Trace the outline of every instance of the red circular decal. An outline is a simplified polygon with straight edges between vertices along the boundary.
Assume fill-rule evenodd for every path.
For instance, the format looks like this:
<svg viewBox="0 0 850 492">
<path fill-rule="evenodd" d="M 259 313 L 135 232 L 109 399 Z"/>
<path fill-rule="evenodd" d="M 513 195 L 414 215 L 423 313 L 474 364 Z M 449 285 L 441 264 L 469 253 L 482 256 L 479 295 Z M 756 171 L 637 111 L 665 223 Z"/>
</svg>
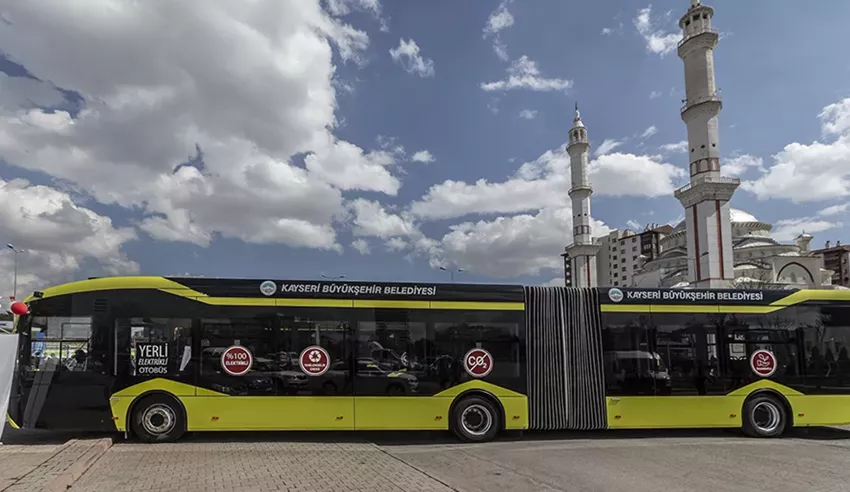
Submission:
<svg viewBox="0 0 850 492">
<path fill-rule="evenodd" d="M 487 376 L 493 370 L 493 359 L 491 355 L 487 350 L 480 348 L 473 348 L 465 354 L 463 363 L 465 371 L 473 377 L 480 378 Z"/>
<path fill-rule="evenodd" d="M 247 373 L 252 368 L 253 358 L 251 352 L 244 347 L 236 345 L 228 348 L 222 353 L 221 360 L 221 365 L 223 369 L 227 374 L 235 376 L 241 376 Z"/>
<path fill-rule="evenodd" d="M 762 377 L 769 377 L 777 370 L 778 364 L 776 357 L 770 350 L 760 349 L 753 353 L 750 359 L 751 369 L 758 375 Z"/>
<path fill-rule="evenodd" d="M 319 376 L 327 372 L 330 366 L 330 355 L 325 349 L 319 346 L 310 346 L 302 351 L 299 358 L 299 363 L 302 370 L 307 376 Z"/>
</svg>

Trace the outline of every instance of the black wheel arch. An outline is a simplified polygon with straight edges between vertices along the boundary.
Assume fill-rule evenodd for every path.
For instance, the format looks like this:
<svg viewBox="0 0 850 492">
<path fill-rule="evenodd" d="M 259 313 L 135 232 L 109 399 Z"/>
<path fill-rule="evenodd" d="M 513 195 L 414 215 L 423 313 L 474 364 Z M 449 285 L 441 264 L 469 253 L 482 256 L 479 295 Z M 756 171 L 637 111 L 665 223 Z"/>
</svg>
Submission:
<svg viewBox="0 0 850 492">
<path fill-rule="evenodd" d="M 770 388 L 761 388 L 750 393 L 744 401 L 742 407 L 742 419 L 744 418 L 743 409 L 749 401 L 756 397 L 763 396 L 769 396 L 777 399 L 784 408 L 788 421 L 786 427 L 788 429 L 794 426 L 794 415 L 792 406 L 785 395 L 774 389 Z"/>
<path fill-rule="evenodd" d="M 499 431 L 503 431 L 506 426 L 505 410 L 500 401 L 495 395 L 488 391 L 478 388 L 466 390 L 455 397 L 450 406 L 448 414 L 450 427 L 452 424 L 452 419 L 451 417 L 457 404 L 465 398 L 474 396 L 488 400 L 493 404 L 499 415 Z"/>
<path fill-rule="evenodd" d="M 132 424 L 132 417 L 138 403 L 151 396 L 162 396 L 173 400 L 182 417 L 181 422 L 183 427 L 182 431 L 186 432 L 188 423 L 187 418 L 187 412 L 181 400 L 175 395 L 169 392 L 161 390 L 149 390 L 135 397 L 128 409 L 125 418 L 125 431 L 129 435 L 134 435 Z"/>
</svg>

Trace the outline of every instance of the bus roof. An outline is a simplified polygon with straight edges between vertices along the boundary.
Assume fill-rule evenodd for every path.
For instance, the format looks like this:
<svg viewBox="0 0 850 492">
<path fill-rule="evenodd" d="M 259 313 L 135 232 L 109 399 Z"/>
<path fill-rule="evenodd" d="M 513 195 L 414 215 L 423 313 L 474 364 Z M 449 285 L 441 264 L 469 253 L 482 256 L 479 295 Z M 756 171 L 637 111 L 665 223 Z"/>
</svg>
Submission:
<svg viewBox="0 0 850 492">
<path fill-rule="evenodd" d="M 319 298 L 323 299 L 398 300 L 493 302 L 515 303 L 524 301 L 524 291 L 522 285 L 414 282 L 377 282 L 321 280 L 286 280 L 245 278 L 177 277 L 145 276 L 117 276 L 91 278 L 50 287 L 27 298 L 27 302 L 34 300 L 87 292 L 103 292 L 121 290 L 159 290 L 184 297 L 199 298 L 223 298 L 300 299 Z"/>
<path fill-rule="evenodd" d="M 80 293 L 125 290 L 157 290 L 187 298 L 222 299 L 258 299 L 257 304 L 274 304 L 274 299 L 309 299 L 379 301 L 423 301 L 513 303 L 525 303 L 524 286 L 512 284 L 433 283 L 427 282 L 382 282 L 327 280 L 284 280 L 249 278 L 230 278 L 159 276 L 115 276 L 92 278 L 54 286 L 29 296 L 26 301 Z M 604 287 L 596 289 L 604 311 L 649 312 L 650 307 L 673 306 L 759 306 L 779 308 L 805 302 L 850 302 L 850 290 L 824 289 L 798 290 L 794 289 L 774 290 L 631 288 Z M 565 289 L 562 287 L 537 287 L 537 289 Z"/>
</svg>

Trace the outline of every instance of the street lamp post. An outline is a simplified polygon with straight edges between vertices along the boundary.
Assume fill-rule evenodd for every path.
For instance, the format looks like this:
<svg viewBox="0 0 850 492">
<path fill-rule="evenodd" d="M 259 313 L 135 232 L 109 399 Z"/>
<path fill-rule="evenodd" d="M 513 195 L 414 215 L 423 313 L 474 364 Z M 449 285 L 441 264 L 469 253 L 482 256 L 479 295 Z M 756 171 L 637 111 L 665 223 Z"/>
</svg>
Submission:
<svg viewBox="0 0 850 492">
<path fill-rule="evenodd" d="M 14 265 L 13 288 L 13 298 L 17 301 L 17 281 L 18 265 L 18 261 L 17 257 L 19 253 L 24 253 L 26 250 L 16 248 L 14 245 L 10 243 L 6 245 L 14 254 Z"/>
<path fill-rule="evenodd" d="M 459 273 L 463 273 L 464 271 L 465 270 L 459 268 L 457 269 L 452 269 L 450 270 L 444 267 L 440 267 L 440 270 L 444 271 L 448 271 L 450 274 L 450 278 L 452 283 L 454 283 L 455 279 L 454 277 L 456 272 Z"/>
</svg>

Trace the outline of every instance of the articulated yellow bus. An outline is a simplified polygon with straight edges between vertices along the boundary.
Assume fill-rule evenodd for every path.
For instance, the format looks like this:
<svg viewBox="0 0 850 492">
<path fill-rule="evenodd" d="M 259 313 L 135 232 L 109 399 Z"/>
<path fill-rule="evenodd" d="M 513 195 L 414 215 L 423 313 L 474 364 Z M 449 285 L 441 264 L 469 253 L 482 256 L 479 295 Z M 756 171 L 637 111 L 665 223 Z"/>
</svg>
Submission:
<svg viewBox="0 0 850 492">
<path fill-rule="evenodd" d="M 392 283 L 148 277 L 110 277 L 73 282 L 33 293 L 26 301 L 30 311 L 18 320 L 20 347 L 8 419 L 15 427 L 117 431 L 151 442 L 176 441 L 187 431 L 304 430 L 452 430 L 462 441 L 491 441 L 502 430 L 577 430 L 655 428 L 741 428 L 751 436 L 776 437 L 793 426 L 850 425 L 850 291 L 780 290 L 578 289 L 497 285 Z"/>
</svg>

